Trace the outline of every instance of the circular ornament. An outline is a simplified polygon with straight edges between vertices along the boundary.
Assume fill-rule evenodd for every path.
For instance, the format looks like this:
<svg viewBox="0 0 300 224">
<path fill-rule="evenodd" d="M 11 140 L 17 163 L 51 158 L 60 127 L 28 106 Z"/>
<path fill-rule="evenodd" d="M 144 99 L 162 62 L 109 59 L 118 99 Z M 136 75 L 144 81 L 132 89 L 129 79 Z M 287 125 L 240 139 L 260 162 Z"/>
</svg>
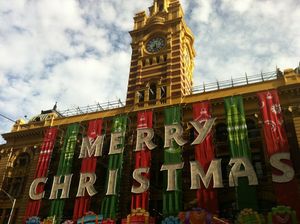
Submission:
<svg viewBox="0 0 300 224">
<path fill-rule="evenodd" d="M 151 39 L 147 42 L 146 46 L 146 50 L 150 53 L 156 53 L 163 49 L 166 45 L 166 43 L 165 38 L 161 37 L 155 37 Z"/>
</svg>

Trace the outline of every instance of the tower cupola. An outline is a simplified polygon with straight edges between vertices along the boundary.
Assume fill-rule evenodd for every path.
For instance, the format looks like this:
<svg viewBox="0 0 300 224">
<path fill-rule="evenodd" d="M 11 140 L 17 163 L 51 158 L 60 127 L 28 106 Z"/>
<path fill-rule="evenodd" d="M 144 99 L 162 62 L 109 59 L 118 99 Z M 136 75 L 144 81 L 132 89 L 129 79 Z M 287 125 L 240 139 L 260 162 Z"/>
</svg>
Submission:
<svg viewBox="0 0 300 224">
<path fill-rule="evenodd" d="M 194 66 L 195 51 L 193 46 L 194 42 L 194 37 L 191 31 L 186 24 L 183 11 L 179 0 L 154 0 L 153 5 L 149 8 L 150 14 L 143 12 L 138 13 L 134 18 L 134 29 L 130 33 L 132 40 L 131 46 L 132 52 L 131 63 L 127 94 L 126 105 L 139 108 L 143 108 L 161 104 L 167 104 L 171 103 L 173 99 L 181 98 L 192 93 L 192 77 Z"/>
</svg>

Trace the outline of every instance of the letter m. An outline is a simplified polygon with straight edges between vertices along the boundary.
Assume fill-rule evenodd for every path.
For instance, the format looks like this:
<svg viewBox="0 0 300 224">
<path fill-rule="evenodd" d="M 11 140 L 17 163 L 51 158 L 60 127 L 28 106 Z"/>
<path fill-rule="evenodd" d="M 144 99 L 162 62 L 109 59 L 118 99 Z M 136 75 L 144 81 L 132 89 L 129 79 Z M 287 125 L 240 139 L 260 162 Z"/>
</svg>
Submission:
<svg viewBox="0 0 300 224">
<path fill-rule="evenodd" d="M 80 153 L 79 158 L 86 158 L 91 157 L 93 156 L 98 157 L 102 155 L 102 151 L 104 139 L 104 135 L 100 135 L 102 136 L 97 136 L 95 139 L 87 137 L 83 137 Z"/>
</svg>

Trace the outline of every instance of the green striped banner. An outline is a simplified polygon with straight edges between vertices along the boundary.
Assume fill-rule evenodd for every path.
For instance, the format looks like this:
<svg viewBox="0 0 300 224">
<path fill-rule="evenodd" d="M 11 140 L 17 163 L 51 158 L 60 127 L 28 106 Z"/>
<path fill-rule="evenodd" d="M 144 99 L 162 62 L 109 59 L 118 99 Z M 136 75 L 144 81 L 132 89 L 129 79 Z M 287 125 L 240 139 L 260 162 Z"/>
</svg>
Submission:
<svg viewBox="0 0 300 224">
<path fill-rule="evenodd" d="M 68 126 L 66 135 L 65 135 L 63 147 L 61 151 L 60 159 L 58 168 L 56 176 L 63 176 L 69 174 L 71 174 L 74 153 L 77 141 L 77 137 L 79 130 L 79 125 L 77 124 L 73 124 L 69 126 Z M 57 221 L 55 222 L 60 223 L 63 213 L 65 201 L 64 199 L 56 199 L 51 202 L 51 207 L 49 216 L 55 216 Z M 60 192 L 57 197 L 60 198 Z"/>
<path fill-rule="evenodd" d="M 163 214 L 165 217 L 172 216 L 176 216 L 182 209 L 182 170 L 176 170 L 176 191 L 166 191 L 168 179 L 167 175 L 167 171 L 163 171 L 163 183 L 164 187 L 163 198 Z M 164 163 L 165 165 L 181 163 L 182 161 L 182 156 L 181 154 L 182 150 L 180 146 L 173 140 L 171 148 L 164 148 Z M 164 115 L 165 125 L 180 124 L 181 118 L 181 109 L 178 105 L 174 107 L 164 109 Z"/>
<path fill-rule="evenodd" d="M 225 107 L 227 115 L 228 137 L 229 135 L 230 151 L 232 158 L 241 157 L 248 157 L 251 161 L 251 151 L 249 142 L 245 115 L 243 103 L 243 98 L 240 96 L 230 97 L 225 99 Z M 247 208 L 257 209 L 257 205 L 256 188 L 255 186 L 249 186 L 247 177 L 242 177 L 244 178 L 239 178 L 238 185 L 236 189 L 237 203 L 239 211 L 240 210 Z"/>
<path fill-rule="evenodd" d="M 104 219 L 110 218 L 111 219 L 115 219 L 116 217 L 117 210 L 118 206 L 118 198 L 120 190 L 121 178 L 122 173 L 123 153 L 119 153 L 121 154 L 115 154 L 109 155 L 109 159 L 107 176 L 106 181 L 106 189 L 105 193 L 107 191 L 108 185 L 109 170 L 114 170 L 118 169 L 117 177 L 116 190 L 116 195 L 106 195 L 103 200 L 102 202 L 101 209 L 101 214 L 103 215 Z M 112 133 L 120 132 L 124 133 L 124 134 L 121 139 L 121 147 L 124 147 L 125 143 L 125 135 L 127 123 L 127 116 L 123 115 L 125 116 L 119 116 L 114 118 L 113 121 Z"/>
</svg>

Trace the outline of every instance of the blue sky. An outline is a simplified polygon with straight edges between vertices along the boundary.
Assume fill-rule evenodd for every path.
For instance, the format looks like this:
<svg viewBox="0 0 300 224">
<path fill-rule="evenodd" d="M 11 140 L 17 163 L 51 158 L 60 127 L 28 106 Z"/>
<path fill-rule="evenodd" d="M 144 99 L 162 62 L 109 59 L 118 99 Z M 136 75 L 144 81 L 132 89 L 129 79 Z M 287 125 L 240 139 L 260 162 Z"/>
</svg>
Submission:
<svg viewBox="0 0 300 224">
<path fill-rule="evenodd" d="M 135 13 L 145 10 L 152 4 L 152 0 L 1 0 L 0 2 L 0 113 L 15 119 L 34 116 L 42 110 L 51 108 L 57 100 L 59 110 L 120 99 L 125 99 L 131 53 L 130 44 L 130 37 L 128 33 L 133 27 L 133 17 Z M 242 76 L 246 73 L 250 75 L 256 74 L 262 71 L 274 71 L 277 65 L 280 69 L 297 67 L 300 60 L 300 0 L 181 0 L 186 16 L 187 23 L 191 28 L 196 38 L 195 45 L 197 56 L 195 60 L 194 85 L 199 85 L 203 82 L 209 82 Z M 0 117 L 0 133 L 8 132 L 13 124 Z"/>
</svg>

